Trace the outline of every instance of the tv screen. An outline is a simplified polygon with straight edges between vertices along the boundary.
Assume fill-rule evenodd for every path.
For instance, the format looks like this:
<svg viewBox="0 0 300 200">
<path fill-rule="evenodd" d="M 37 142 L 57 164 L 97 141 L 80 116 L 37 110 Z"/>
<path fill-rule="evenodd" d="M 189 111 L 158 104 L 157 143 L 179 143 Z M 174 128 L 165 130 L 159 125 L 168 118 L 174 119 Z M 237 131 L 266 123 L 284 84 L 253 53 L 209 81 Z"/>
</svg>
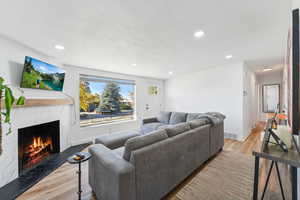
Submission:
<svg viewBox="0 0 300 200">
<path fill-rule="evenodd" d="M 48 90 L 61 91 L 63 90 L 63 87 L 65 75 L 65 71 L 53 65 L 49 64 L 28 56 L 26 56 L 25 59 L 24 68 L 22 78 L 21 87 L 24 88 L 31 88 Z"/>
</svg>

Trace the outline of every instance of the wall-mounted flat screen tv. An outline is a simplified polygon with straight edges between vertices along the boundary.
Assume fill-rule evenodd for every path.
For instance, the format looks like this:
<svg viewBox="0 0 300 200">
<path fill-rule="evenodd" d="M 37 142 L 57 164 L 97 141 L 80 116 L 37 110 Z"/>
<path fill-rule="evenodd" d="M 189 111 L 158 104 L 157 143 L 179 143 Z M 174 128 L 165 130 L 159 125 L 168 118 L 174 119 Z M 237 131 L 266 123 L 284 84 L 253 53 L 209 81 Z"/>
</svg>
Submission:
<svg viewBox="0 0 300 200">
<path fill-rule="evenodd" d="M 50 64 L 46 63 L 34 58 L 27 56 L 26 55 L 24 66 L 21 85 L 22 88 L 31 88 L 49 90 L 58 91 L 62 91 L 65 77 L 65 71 L 60 68 Z"/>
</svg>

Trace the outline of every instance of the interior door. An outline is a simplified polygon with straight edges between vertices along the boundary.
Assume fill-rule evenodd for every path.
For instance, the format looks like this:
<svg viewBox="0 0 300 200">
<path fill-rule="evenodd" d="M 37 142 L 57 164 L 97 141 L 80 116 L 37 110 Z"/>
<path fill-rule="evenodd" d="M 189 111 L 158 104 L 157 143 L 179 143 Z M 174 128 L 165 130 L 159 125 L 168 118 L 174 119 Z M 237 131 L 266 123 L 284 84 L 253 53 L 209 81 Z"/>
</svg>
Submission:
<svg viewBox="0 0 300 200">
<path fill-rule="evenodd" d="M 280 85 L 278 84 L 266 84 L 268 85 L 263 85 L 263 100 L 263 112 L 268 113 L 274 113 L 280 104 Z"/>
<path fill-rule="evenodd" d="M 163 108 L 163 84 L 159 82 L 150 82 L 146 84 L 146 88 L 145 101 L 144 100 L 145 104 L 143 106 L 143 113 L 144 118 L 154 117 L 158 115 L 158 114 Z"/>
</svg>

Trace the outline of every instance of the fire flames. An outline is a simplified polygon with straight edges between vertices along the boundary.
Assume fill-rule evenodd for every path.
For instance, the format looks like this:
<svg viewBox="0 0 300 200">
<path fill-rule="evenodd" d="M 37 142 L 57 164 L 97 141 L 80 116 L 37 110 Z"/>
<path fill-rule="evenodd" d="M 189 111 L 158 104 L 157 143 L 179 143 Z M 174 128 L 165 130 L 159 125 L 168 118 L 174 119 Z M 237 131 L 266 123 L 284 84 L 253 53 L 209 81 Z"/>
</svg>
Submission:
<svg viewBox="0 0 300 200">
<path fill-rule="evenodd" d="M 51 137 L 49 137 L 43 138 L 39 136 L 35 136 L 32 140 L 32 143 L 25 148 L 24 156 L 23 158 L 25 162 L 24 165 L 25 168 L 29 167 L 37 163 L 50 154 L 53 150 L 53 145 Z"/>
<path fill-rule="evenodd" d="M 44 148 L 48 145 L 51 145 L 52 147 L 52 143 L 48 141 L 44 142 L 43 141 L 41 138 L 42 137 L 34 137 L 33 139 L 33 143 L 32 145 L 34 146 L 31 146 L 35 149 L 38 148 Z"/>
<path fill-rule="evenodd" d="M 47 138 L 44 142 L 41 137 L 34 137 L 33 140 L 33 142 L 31 146 L 31 150 L 33 150 L 30 152 L 39 152 L 39 151 L 44 149 L 49 146 L 52 151 L 53 149 L 52 143 L 51 139 Z"/>
</svg>

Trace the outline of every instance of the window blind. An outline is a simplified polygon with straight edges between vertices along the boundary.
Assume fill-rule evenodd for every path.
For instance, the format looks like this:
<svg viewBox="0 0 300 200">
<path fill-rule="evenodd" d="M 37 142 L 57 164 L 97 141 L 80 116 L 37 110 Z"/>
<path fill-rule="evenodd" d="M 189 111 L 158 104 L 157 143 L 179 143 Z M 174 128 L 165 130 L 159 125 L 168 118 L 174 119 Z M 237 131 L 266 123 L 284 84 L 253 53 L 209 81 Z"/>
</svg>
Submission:
<svg viewBox="0 0 300 200">
<path fill-rule="evenodd" d="M 118 79 L 114 78 L 104 77 L 99 76 L 83 75 L 81 73 L 80 78 L 80 80 L 83 81 L 101 82 L 106 82 L 110 83 L 113 82 L 119 84 L 135 85 L 135 81 L 133 80 Z"/>
</svg>

